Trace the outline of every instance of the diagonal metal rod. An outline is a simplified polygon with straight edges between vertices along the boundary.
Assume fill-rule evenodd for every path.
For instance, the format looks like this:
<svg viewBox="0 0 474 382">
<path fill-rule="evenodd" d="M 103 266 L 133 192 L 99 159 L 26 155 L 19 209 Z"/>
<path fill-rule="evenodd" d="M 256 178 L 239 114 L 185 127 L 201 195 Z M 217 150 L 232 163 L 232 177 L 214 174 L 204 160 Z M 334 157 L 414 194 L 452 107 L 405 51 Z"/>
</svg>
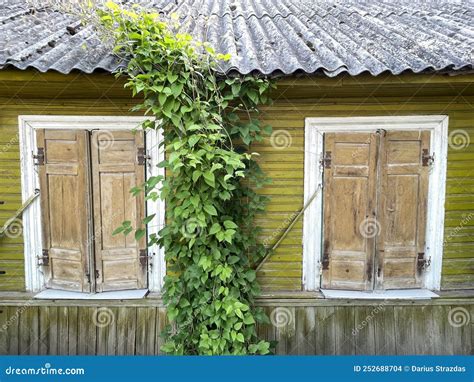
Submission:
<svg viewBox="0 0 474 382">
<path fill-rule="evenodd" d="M 258 272 L 263 265 L 275 250 L 285 238 L 302 215 L 316 197 L 323 186 L 320 183 L 317 188 L 313 194 L 303 207 L 293 219 L 285 230 L 279 238 L 275 243 L 270 250 L 267 250 L 267 254 L 265 256 L 258 265 L 255 270 Z"/>
<path fill-rule="evenodd" d="M 0 230 L 0 236 L 3 236 L 6 231 L 7 231 L 9 227 L 23 212 L 40 194 L 40 190 L 36 189 L 34 194 L 28 198 L 9 220 L 8 219 Z"/>
</svg>

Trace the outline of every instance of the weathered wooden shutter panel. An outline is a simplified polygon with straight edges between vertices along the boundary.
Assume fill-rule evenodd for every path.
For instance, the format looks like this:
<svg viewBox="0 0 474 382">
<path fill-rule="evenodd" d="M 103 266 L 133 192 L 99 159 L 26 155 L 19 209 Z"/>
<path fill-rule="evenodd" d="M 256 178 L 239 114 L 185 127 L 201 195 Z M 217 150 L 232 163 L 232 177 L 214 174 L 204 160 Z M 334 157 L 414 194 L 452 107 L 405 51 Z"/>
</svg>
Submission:
<svg viewBox="0 0 474 382">
<path fill-rule="evenodd" d="M 90 292 L 90 284 L 87 277 L 89 271 L 89 224 L 90 218 L 88 158 L 87 132 L 71 130 L 43 130 L 37 130 L 37 147 L 44 150 L 44 163 L 38 166 L 40 180 L 41 194 L 43 245 L 44 255 L 49 257 L 49 265 L 44 267 L 47 277 L 47 287 L 75 291 Z"/>
<path fill-rule="evenodd" d="M 381 230 L 376 243 L 377 272 L 376 287 L 380 289 L 420 288 L 422 272 L 417 270 L 418 258 L 424 257 L 429 168 L 428 163 L 423 164 L 423 152 L 428 153 L 430 145 L 430 131 L 388 131 L 381 140 L 380 174 L 378 184 L 378 213 Z"/>
<path fill-rule="evenodd" d="M 146 237 L 142 238 L 139 242 L 135 241 L 133 232 L 126 236 L 122 234 L 112 235 L 113 231 L 125 220 L 131 221 L 133 227 L 138 227 L 144 216 L 144 198 L 142 193 L 136 198 L 130 192 L 130 188 L 141 185 L 144 181 L 144 165 L 139 163 L 137 155 L 144 148 L 143 133 L 139 132 L 134 133 L 126 131 L 92 131 L 91 142 L 93 191 L 95 254 L 97 275 L 96 284 L 97 291 L 104 291 L 145 288 L 147 284 L 147 261 L 140 261 L 140 252 L 146 255 Z"/>
<path fill-rule="evenodd" d="M 325 157 L 331 159 L 324 162 L 324 192 L 323 196 L 324 210 L 322 288 L 337 289 L 368 290 L 373 288 L 373 262 L 375 246 L 375 237 L 372 233 L 375 210 L 376 170 L 378 135 L 367 133 L 326 133 L 324 140 Z"/>
</svg>

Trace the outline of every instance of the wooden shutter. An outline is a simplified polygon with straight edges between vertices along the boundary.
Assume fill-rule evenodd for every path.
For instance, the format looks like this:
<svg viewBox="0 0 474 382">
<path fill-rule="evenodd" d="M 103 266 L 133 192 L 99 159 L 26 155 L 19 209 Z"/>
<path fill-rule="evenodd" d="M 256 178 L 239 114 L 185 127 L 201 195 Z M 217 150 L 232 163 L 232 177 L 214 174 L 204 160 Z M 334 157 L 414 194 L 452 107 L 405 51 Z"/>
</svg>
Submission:
<svg viewBox="0 0 474 382">
<path fill-rule="evenodd" d="M 70 130 L 37 130 L 37 141 L 38 153 L 44 152 L 44 159 L 40 155 L 38 168 L 40 178 L 43 240 L 43 264 L 47 265 L 46 257 L 49 256 L 49 265 L 44 267 L 46 273 L 47 287 L 75 291 L 90 292 L 90 284 L 87 277 L 89 273 L 89 222 L 90 218 L 89 187 L 87 132 Z"/>
<path fill-rule="evenodd" d="M 147 273 L 146 256 L 140 262 L 140 254 L 146 255 L 146 240 L 144 236 L 139 242 L 135 241 L 133 232 L 126 236 L 122 234 L 112 235 L 113 231 L 125 220 L 131 221 L 133 227 L 139 226 L 144 216 L 144 202 L 143 193 L 135 198 L 130 192 L 131 188 L 140 185 L 144 182 L 144 164 L 138 164 L 138 152 L 144 148 L 143 133 L 139 132 L 134 133 L 126 131 L 107 131 L 101 130 L 92 132 L 91 140 L 94 220 L 95 256 L 97 276 L 96 283 L 96 291 L 103 291 L 145 288 L 147 281 Z"/>
<path fill-rule="evenodd" d="M 418 259 L 422 262 L 424 257 L 427 201 L 429 166 L 426 158 L 429 154 L 430 138 L 430 131 L 388 131 L 381 139 L 380 178 L 378 184 L 378 212 L 381 230 L 376 242 L 377 254 L 377 288 L 389 289 L 412 288 L 421 286 L 421 269 L 417 270 Z"/>
<path fill-rule="evenodd" d="M 378 134 L 360 133 L 326 133 L 324 140 L 324 189 L 323 196 L 324 210 L 322 278 L 322 287 L 335 289 L 367 290 L 372 288 L 373 279 L 372 274 L 372 268 L 375 246 L 375 236 L 370 234 L 375 216 L 376 169 Z M 369 230 L 368 236 L 361 234 L 365 230 Z"/>
</svg>

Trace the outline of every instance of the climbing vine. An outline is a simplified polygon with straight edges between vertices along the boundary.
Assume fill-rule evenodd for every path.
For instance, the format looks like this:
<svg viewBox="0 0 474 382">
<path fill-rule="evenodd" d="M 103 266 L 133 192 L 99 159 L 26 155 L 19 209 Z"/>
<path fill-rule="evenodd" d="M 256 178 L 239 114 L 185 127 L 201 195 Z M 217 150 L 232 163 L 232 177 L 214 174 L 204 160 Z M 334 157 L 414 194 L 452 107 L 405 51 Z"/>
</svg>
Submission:
<svg viewBox="0 0 474 382">
<path fill-rule="evenodd" d="M 269 91 L 275 85 L 267 79 L 251 75 L 229 77 L 220 75 L 219 65 L 231 56 L 217 53 L 209 44 L 197 42 L 188 34 L 179 32 L 177 15 L 166 19 L 161 15 L 136 8 L 125 9 L 110 1 L 99 13 L 102 24 L 113 37 L 116 53 L 128 57 L 127 66 L 118 73 L 129 77 L 126 84 L 134 95 L 141 95 L 144 101 L 134 108 L 156 117 L 163 132 L 166 158 L 160 165 L 166 169 L 167 177 L 150 177 L 142 187 L 134 189 L 133 193 L 145 192 L 146 199 L 155 201 L 159 198 L 166 200 L 166 225 L 157 236 L 152 236 L 149 245 L 159 244 L 164 247 L 168 273 L 165 278 L 163 297 L 171 325 L 165 330 L 163 351 L 174 354 L 266 354 L 270 352 L 270 343 L 257 339 L 256 324 L 268 320 L 262 310 L 254 307 L 254 299 L 260 292 L 254 267 L 265 256 L 265 247 L 257 241 L 260 230 L 255 224 L 256 215 L 265 209 L 266 198 L 255 191 L 268 181 L 255 160 L 256 154 L 251 151 L 252 143 L 260 141 L 272 131 L 270 127 L 261 125 L 258 119 L 259 105 L 270 102 Z M 137 239 L 145 235 L 145 226 L 154 216 L 148 216 L 143 221 L 143 227 L 131 227 L 131 222 L 125 222 L 116 231 L 128 234 L 134 230 Z M 143 124 L 143 129 L 156 128 L 154 122 L 148 121 Z"/>
</svg>

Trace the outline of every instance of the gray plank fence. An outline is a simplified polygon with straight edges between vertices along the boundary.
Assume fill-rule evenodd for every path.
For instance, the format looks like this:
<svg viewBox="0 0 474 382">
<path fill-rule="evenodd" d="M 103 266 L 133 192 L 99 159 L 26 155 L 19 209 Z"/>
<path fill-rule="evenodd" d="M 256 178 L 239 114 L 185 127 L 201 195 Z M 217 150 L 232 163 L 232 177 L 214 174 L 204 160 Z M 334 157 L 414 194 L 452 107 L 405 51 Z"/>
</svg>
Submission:
<svg viewBox="0 0 474 382">
<path fill-rule="evenodd" d="M 474 300 L 459 299 L 438 303 L 411 304 L 407 303 L 389 303 L 351 304 L 344 302 L 329 304 L 319 304 L 267 303 L 263 305 L 273 324 L 259 326 L 258 331 L 263 338 L 279 341 L 275 352 L 279 354 L 366 354 L 370 355 L 387 354 L 473 354 L 474 324 Z M 10 305 L 2 301 L 0 308 L 0 351 L 2 355 L 11 354 L 80 355 L 84 354 L 117 355 L 143 355 L 160 354 L 160 347 L 163 341 L 159 334 L 166 323 L 165 309 L 161 305 L 131 304 L 124 302 L 109 304 L 101 302 L 76 306 L 71 303 L 38 303 L 27 301 Z"/>
</svg>

